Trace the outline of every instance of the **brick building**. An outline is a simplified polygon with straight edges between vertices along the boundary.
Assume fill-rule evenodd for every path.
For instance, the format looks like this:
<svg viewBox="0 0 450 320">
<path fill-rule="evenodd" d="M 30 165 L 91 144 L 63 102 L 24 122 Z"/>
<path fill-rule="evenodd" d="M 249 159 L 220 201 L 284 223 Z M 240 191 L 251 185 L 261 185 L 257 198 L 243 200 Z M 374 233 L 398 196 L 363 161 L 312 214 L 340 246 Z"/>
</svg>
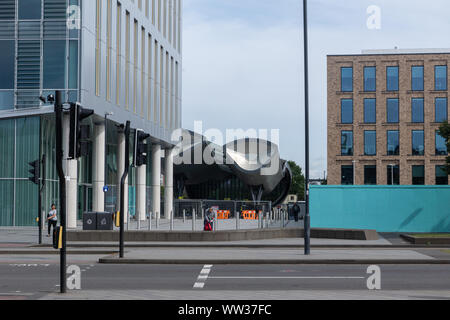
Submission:
<svg viewBox="0 0 450 320">
<path fill-rule="evenodd" d="M 448 175 L 441 170 L 448 155 L 444 139 L 437 134 L 440 124 L 448 120 L 449 110 L 448 98 L 449 94 L 449 77 L 450 49 L 428 50 L 376 50 L 364 51 L 359 55 L 331 55 L 327 57 L 328 89 L 328 184 L 333 185 L 348 184 L 369 185 L 449 185 Z"/>
</svg>

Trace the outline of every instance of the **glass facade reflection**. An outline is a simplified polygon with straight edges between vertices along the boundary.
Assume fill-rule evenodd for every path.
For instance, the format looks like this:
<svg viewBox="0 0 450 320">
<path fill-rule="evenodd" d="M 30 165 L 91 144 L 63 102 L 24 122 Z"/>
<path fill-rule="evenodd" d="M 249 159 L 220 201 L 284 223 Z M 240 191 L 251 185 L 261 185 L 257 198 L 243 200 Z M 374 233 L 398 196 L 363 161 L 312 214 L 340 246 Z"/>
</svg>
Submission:
<svg viewBox="0 0 450 320">
<path fill-rule="evenodd" d="M 435 101 L 435 122 L 437 123 L 441 123 L 447 121 L 448 121 L 448 102 L 447 98 L 436 98 Z"/>
<path fill-rule="evenodd" d="M 351 99 L 342 99 L 341 102 L 341 123 L 344 124 L 352 124 L 353 122 L 353 100 Z"/>
<path fill-rule="evenodd" d="M 376 99 L 364 99 L 364 122 L 368 124 L 371 124 L 376 123 Z"/>
<path fill-rule="evenodd" d="M 399 89 L 399 67 L 397 66 L 390 66 L 389 68 L 388 66 L 386 70 L 387 74 L 387 91 L 398 91 Z"/>
<path fill-rule="evenodd" d="M 376 67 L 364 67 L 364 91 L 368 92 L 372 92 L 376 91 Z"/>
<path fill-rule="evenodd" d="M 344 92 L 352 92 L 353 90 L 353 68 L 351 67 L 345 67 L 341 68 L 341 91 Z"/>
<path fill-rule="evenodd" d="M 398 123 L 399 121 L 399 99 L 393 98 L 395 99 L 387 99 L 387 122 L 390 123 Z"/>
<path fill-rule="evenodd" d="M 342 131 L 341 136 L 341 155 L 346 156 L 352 156 L 353 154 L 353 131 Z"/>
</svg>

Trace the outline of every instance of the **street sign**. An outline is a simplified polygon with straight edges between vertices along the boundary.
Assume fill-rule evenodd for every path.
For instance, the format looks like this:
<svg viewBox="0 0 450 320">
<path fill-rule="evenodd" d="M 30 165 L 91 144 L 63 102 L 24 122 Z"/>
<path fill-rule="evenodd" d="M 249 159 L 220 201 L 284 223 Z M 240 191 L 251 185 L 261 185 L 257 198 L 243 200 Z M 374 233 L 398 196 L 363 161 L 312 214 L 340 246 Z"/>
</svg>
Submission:
<svg viewBox="0 0 450 320">
<path fill-rule="evenodd" d="M 108 186 L 104 186 L 103 188 L 103 192 L 106 193 L 109 191 L 109 187 Z"/>
</svg>

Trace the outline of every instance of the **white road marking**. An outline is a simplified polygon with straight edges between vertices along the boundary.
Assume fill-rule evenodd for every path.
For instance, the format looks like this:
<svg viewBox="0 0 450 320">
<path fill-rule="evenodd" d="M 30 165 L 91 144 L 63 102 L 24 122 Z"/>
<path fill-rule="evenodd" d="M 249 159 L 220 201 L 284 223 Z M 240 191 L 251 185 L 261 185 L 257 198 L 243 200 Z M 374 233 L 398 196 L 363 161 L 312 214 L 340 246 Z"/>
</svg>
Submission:
<svg viewBox="0 0 450 320">
<path fill-rule="evenodd" d="M 193 288 L 196 289 L 203 289 L 211 271 L 213 265 L 204 265 L 204 266 L 199 275 L 196 282 L 194 284 Z"/>
<path fill-rule="evenodd" d="M 214 276 L 216 277 L 207 277 L 210 279 L 366 279 L 363 277 L 352 277 L 332 276 L 313 276 L 309 277 L 305 276 L 301 277 L 302 276 L 296 277 L 277 277 L 269 276 L 265 277 L 249 276 L 248 277 L 244 276 L 229 276 L 231 277 L 223 276 L 224 277 L 218 276 Z"/>
</svg>

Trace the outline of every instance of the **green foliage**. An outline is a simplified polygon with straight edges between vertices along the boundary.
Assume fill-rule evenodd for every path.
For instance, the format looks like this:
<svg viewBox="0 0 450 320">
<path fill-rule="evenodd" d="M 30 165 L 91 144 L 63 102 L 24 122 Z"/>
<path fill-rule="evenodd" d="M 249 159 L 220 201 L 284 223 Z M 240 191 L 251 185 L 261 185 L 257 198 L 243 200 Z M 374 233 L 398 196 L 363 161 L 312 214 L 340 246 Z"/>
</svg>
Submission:
<svg viewBox="0 0 450 320">
<path fill-rule="evenodd" d="M 304 201 L 305 199 L 305 178 L 302 171 L 301 167 L 297 165 L 294 161 L 288 161 L 290 167 L 292 172 L 293 178 L 293 183 L 289 192 L 289 194 L 294 194 L 298 196 L 298 201 Z"/>
<path fill-rule="evenodd" d="M 441 124 L 439 131 L 439 135 L 443 137 L 446 141 L 447 149 L 450 155 L 450 126 L 448 122 L 445 122 Z M 450 173 L 450 157 L 447 157 L 446 162 L 446 170 L 449 175 Z"/>
</svg>

